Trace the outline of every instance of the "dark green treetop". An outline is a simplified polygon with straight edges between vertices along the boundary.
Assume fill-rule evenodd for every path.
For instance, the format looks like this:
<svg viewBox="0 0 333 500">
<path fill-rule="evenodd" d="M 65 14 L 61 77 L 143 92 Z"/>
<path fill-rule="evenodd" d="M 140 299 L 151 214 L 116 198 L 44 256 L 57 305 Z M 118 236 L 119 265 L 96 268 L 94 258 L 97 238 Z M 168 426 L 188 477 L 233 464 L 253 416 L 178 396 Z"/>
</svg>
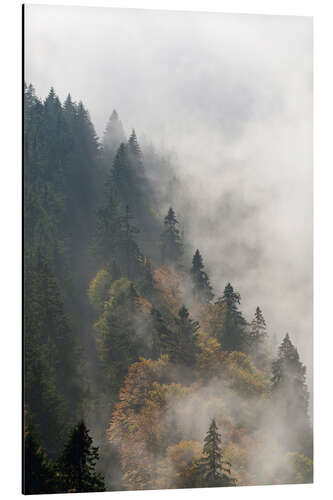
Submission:
<svg viewBox="0 0 333 500">
<path fill-rule="evenodd" d="M 64 490 L 68 492 L 88 492 L 105 491 L 104 479 L 100 474 L 96 472 L 95 467 L 96 463 L 99 459 L 98 448 L 92 445 L 93 441 L 83 421 L 81 421 L 73 428 L 70 434 L 69 439 L 58 462 L 59 469 L 64 485 Z"/>
<path fill-rule="evenodd" d="M 176 339 L 177 339 L 175 347 L 171 357 L 175 362 L 191 367 L 195 366 L 196 362 L 196 358 L 199 351 L 199 344 L 197 332 L 200 326 L 197 321 L 192 320 L 186 307 L 183 305 L 179 311 L 176 321 L 176 328 L 177 334 Z"/>
<path fill-rule="evenodd" d="M 238 307 L 241 299 L 240 294 L 236 291 L 234 289 L 230 283 L 228 283 L 224 290 L 223 296 L 218 299 L 218 302 L 222 302 L 225 306 L 225 314 L 222 328 L 218 335 L 218 339 L 221 344 L 223 350 L 228 352 L 235 351 L 243 351 L 247 349 L 246 328 L 247 324 L 241 312 Z"/>
<path fill-rule="evenodd" d="M 215 419 L 213 419 L 210 426 L 204 441 L 203 456 L 197 464 L 197 469 L 199 478 L 199 482 L 198 486 L 205 487 L 232 486 L 236 485 L 236 480 L 231 475 L 231 464 L 225 461 L 221 445 L 221 437 L 216 424 Z"/>
<path fill-rule="evenodd" d="M 278 356 L 272 365 L 272 370 L 271 385 L 273 394 L 282 395 L 287 410 L 290 418 L 295 419 L 296 416 L 307 417 L 308 407 L 309 395 L 306 383 L 306 368 L 300 360 L 297 349 L 291 341 L 288 332 L 284 338 L 278 350 Z"/>
<path fill-rule="evenodd" d="M 179 229 L 177 228 L 178 222 L 174 210 L 170 207 L 167 214 L 164 219 L 164 230 L 161 235 L 161 256 L 163 264 L 176 262 L 183 254 L 183 244 L 181 240 Z"/>
<path fill-rule="evenodd" d="M 198 298 L 201 302 L 206 303 L 210 302 L 214 297 L 207 273 L 204 270 L 204 266 L 202 258 L 198 248 L 193 256 L 192 263 L 192 267 L 190 272 L 193 283 L 194 284 L 193 291 L 194 296 Z"/>
</svg>

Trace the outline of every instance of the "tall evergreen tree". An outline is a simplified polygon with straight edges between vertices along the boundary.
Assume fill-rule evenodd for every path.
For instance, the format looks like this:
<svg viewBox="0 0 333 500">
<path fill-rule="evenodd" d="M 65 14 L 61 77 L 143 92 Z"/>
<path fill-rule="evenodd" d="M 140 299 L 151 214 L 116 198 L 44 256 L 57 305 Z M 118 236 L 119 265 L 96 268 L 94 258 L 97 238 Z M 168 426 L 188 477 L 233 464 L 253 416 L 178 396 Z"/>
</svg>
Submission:
<svg viewBox="0 0 333 500">
<path fill-rule="evenodd" d="M 177 359 L 174 353 L 178 352 L 178 339 L 177 332 L 169 326 L 168 321 L 165 320 L 160 311 L 153 307 L 151 311 L 152 333 L 152 359 L 157 359 L 163 354 L 168 354 L 171 360 Z"/>
<path fill-rule="evenodd" d="M 116 110 L 113 111 L 106 126 L 103 138 L 104 157 L 107 164 L 111 164 L 121 143 L 125 143 L 126 139 L 122 123 Z"/>
<path fill-rule="evenodd" d="M 262 312 L 259 306 L 256 309 L 253 319 L 251 323 L 248 338 L 249 352 L 255 357 L 259 356 L 263 351 L 265 347 L 265 344 L 267 340 L 267 329 L 265 320 Z"/>
<path fill-rule="evenodd" d="M 25 404 L 31 414 L 31 418 L 40 433 L 43 446 L 52 457 L 57 454 L 62 443 L 60 437 L 65 426 L 74 418 L 81 399 L 83 387 L 76 384 L 76 379 L 79 375 L 80 361 L 72 333 L 68 316 L 65 312 L 63 299 L 58 281 L 55 277 L 49 260 L 39 250 L 26 250 L 25 261 L 24 288 L 25 297 L 24 310 L 24 392 Z"/>
<path fill-rule="evenodd" d="M 176 344 L 172 353 L 171 354 L 171 359 L 177 363 L 190 367 L 194 367 L 196 363 L 196 358 L 199 351 L 199 345 L 197 332 L 200 326 L 197 321 L 192 320 L 186 307 L 183 305 L 178 314 L 178 318 L 176 320 L 176 329 L 177 333 L 176 340 Z"/>
<path fill-rule="evenodd" d="M 197 465 L 197 469 L 199 477 L 199 482 L 198 486 L 205 487 L 232 486 L 236 485 L 236 480 L 231 475 L 231 464 L 225 461 L 221 445 L 221 436 L 219 433 L 215 420 L 213 418 L 206 436 L 204 440 L 203 455 Z"/>
<path fill-rule="evenodd" d="M 275 395 L 283 400 L 283 409 L 287 420 L 297 420 L 297 418 L 307 418 L 308 412 L 308 405 L 309 395 L 306 383 L 306 368 L 300 360 L 297 349 L 291 341 L 288 332 L 284 338 L 279 348 L 277 359 L 273 362 L 272 369 L 272 377 L 271 379 L 273 395 Z"/>
<path fill-rule="evenodd" d="M 183 244 L 181 240 L 179 229 L 177 228 L 178 222 L 174 210 L 170 207 L 167 214 L 164 219 L 164 230 L 161 235 L 161 253 L 162 263 L 166 264 L 170 263 L 174 263 L 178 261 L 183 254 Z"/>
<path fill-rule="evenodd" d="M 193 291 L 194 296 L 198 298 L 200 302 L 206 303 L 210 302 L 214 297 L 207 273 L 204 270 L 204 266 L 202 258 L 198 248 L 193 256 L 192 263 L 192 267 L 190 272 L 193 283 L 194 284 Z"/>
<path fill-rule="evenodd" d="M 95 469 L 96 463 L 99 459 L 98 448 L 92 445 L 93 441 L 83 421 L 80 421 L 72 430 L 70 434 L 69 439 L 59 459 L 58 464 L 60 474 L 62 478 L 64 491 L 69 492 L 92 492 L 105 491 L 104 479 Z"/>
<path fill-rule="evenodd" d="M 279 348 L 277 357 L 272 364 L 272 370 L 271 385 L 272 395 L 275 411 L 274 417 L 278 419 L 283 429 L 283 437 L 288 445 L 288 449 L 294 449 L 310 456 L 312 452 L 310 421 L 308 415 L 309 394 L 306 382 L 306 368 L 300 360 L 297 349 L 291 341 L 288 332 L 284 338 Z"/>
<path fill-rule="evenodd" d="M 218 299 L 218 302 L 223 304 L 224 308 L 224 318 L 221 330 L 218 335 L 218 339 L 224 351 L 242 351 L 247 350 L 246 327 L 246 322 L 241 312 L 238 307 L 240 303 L 241 298 L 239 293 L 235 291 L 229 282 L 226 286 L 222 297 Z"/>
</svg>

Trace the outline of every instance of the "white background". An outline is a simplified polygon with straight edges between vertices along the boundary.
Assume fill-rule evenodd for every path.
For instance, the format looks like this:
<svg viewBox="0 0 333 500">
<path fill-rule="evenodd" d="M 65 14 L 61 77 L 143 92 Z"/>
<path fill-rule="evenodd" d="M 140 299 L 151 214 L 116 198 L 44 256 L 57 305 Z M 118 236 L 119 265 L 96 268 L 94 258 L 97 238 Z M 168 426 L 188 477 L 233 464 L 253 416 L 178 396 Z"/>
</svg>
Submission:
<svg viewBox="0 0 333 500">
<path fill-rule="evenodd" d="M 38 4 L 83 5 L 213 11 L 219 12 L 314 16 L 315 75 L 314 120 L 314 229 L 315 233 L 314 248 L 315 261 L 314 292 L 314 364 L 315 484 L 309 485 L 262 487 L 248 487 L 225 489 L 106 493 L 102 498 L 147 499 L 173 499 L 220 498 L 222 494 L 227 499 L 276 499 L 282 496 L 305 499 L 330 498 L 333 484 L 332 463 L 332 367 L 333 362 L 332 295 L 331 289 L 333 252 L 332 237 L 333 162 L 332 153 L 333 134 L 332 130 L 333 100 L 333 62 L 332 51 L 333 45 L 332 2 L 324 0 L 311 1 L 303 0 L 216 0 L 94 1 L 54 1 L 46 2 L 39 0 Z M 0 157 L 1 192 L 0 196 L 1 238 L 0 278 L 1 308 L 0 380 L 1 384 L 0 437 L 0 495 L 7 500 L 20 497 L 21 483 L 21 77 L 21 6 L 18 0 L 1 0 L 1 57 L 0 61 L 1 77 L 0 136 L 1 140 Z M 96 498 L 96 494 L 82 494 L 82 498 Z"/>
</svg>

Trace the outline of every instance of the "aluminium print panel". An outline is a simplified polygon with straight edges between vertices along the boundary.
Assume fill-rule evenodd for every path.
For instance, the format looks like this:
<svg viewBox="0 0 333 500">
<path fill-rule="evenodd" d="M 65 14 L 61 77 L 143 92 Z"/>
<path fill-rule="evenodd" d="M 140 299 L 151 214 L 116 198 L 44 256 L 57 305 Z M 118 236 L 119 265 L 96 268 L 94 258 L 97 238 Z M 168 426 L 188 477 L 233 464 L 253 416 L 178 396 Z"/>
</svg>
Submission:
<svg viewBox="0 0 333 500">
<path fill-rule="evenodd" d="M 313 482 L 312 389 L 312 18 L 86 7 L 26 5 L 24 9 L 24 293 L 23 490 L 24 494 L 270 485 Z"/>
</svg>

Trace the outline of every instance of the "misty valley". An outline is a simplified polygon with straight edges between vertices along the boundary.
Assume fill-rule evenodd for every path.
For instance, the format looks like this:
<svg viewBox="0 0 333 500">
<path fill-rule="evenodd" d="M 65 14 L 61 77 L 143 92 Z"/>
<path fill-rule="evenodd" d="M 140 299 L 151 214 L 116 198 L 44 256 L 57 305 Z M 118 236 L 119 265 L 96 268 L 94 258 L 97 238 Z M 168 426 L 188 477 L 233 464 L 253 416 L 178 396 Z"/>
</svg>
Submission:
<svg viewBox="0 0 333 500">
<path fill-rule="evenodd" d="M 223 276 L 225 269 L 207 265 L 209 254 L 191 241 L 187 223 L 189 207 L 182 203 L 184 186 L 176 172 L 182 167 L 173 160 L 172 152 L 160 151 L 147 136 L 141 142 L 134 129 L 127 136 L 117 110 L 112 112 L 102 138 L 98 138 L 86 106 L 69 95 L 62 103 L 52 87 L 45 99 L 38 98 L 33 85 L 24 85 L 24 456 L 23 489 L 25 494 L 181 488 L 224 487 L 250 485 L 308 483 L 313 481 L 313 447 L 310 399 L 305 367 L 300 356 L 292 331 L 273 332 L 260 303 L 249 316 L 242 311 L 242 289 L 227 279 L 216 286 L 215 276 Z M 191 198 L 190 177 L 186 197 Z"/>
</svg>

